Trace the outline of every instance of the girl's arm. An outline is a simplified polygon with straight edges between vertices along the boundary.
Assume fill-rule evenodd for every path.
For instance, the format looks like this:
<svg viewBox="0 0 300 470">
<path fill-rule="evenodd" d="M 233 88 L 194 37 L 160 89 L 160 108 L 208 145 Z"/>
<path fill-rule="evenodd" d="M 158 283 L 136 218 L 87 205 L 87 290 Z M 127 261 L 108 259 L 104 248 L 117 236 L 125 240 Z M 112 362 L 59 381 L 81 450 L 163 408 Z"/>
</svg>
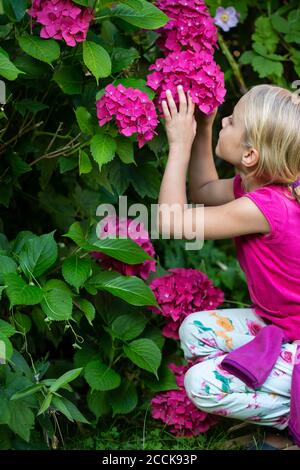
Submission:
<svg viewBox="0 0 300 470">
<path fill-rule="evenodd" d="M 194 116 L 194 104 L 188 95 L 188 103 L 183 90 L 178 90 L 180 105 L 179 112 L 171 94 L 167 94 L 168 105 L 164 102 L 163 107 L 166 124 L 166 129 L 169 142 L 169 157 L 161 185 L 159 196 L 157 220 L 160 233 L 176 237 L 190 240 L 194 238 L 215 239 L 229 238 L 252 233 L 268 233 L 272 230 L 265 217 L 252 200 L 246 197 L 242 197 L 220 206 L 188 208 L 184 207 L 187 203 L 185 184 L 190 155 L 191 146 L 196 132 L 196 122 Z"/>
<path fill-rule="evenodd" d="M 196 116 L 197 126 L 197 131 L 195 139 L 193 143 L 189 168 L 189 196 L 192 203 L 201 203 L 207 205 L 218 205 L 226 203 L 235 199 L 233 189 L 233 178 L 220 180 L 215 166 L 212 149 L 212 127 L 217 111 L 208 116 L 198 111 Z"/>
</svg>

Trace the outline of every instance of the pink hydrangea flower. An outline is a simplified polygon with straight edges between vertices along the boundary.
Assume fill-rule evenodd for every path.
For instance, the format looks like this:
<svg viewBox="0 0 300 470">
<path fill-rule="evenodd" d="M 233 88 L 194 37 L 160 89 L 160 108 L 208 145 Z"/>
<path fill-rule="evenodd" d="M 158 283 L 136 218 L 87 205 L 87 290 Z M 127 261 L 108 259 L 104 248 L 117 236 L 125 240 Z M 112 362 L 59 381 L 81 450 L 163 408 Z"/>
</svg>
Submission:
<svg viewBox="0 0 300 470">
<path fill-rule="evenodd" d="M 199 106 L 200 110 L 206 114 L 210 114 L 223 102 L 226 91 L 224 81 L 224 74 L 215 62 L 211 53 L 204 51 L 197 53 L 191 51 L 171 52 L 167 57 L 157 59 L 155 63 L 150 65 L 149 70 L 156 70 L 147 76 L 147 85 L 157 92 L 156 103 L 162 114 L 162 100 L 166 100 L 166 90 L 170 89 L 177 106 L 179 103 L 177 89 L 177 85 L 181 84 L 185 92 L 189 90 L 194 103 Z"/>
<path fill-rule="evenodd" d="M 100 224 L 101 228 L 98 235 L 99 239 L 122 236 L 131 238 L 135 242 L 148 254 L 153 257 L 155 256 L 155 251 L 151 242 L 149 236 L 142 223 L 138 223 L 134 220 L 130 219 L 115 217 L 113 214 L 103 218 Z M 128 264 L 113 258 L 103 253 L 97 252 L 90 252 L 90 255 L 101 262 L 101 266 L 105 268 L 114 270 L 126 276 L 138 276 L 144 279 L 148 278 L 151 271 L 156 271 L 156 261 L 146 260 L 142 263 L 136 264 Z"/>
<path fill-rule="evenodd" d="M 162 311 L 161 313 L 156 307 L 147 307 L 154 312 L 161 314 L 167 318 L 167 322 L 162 331 L 163 335 L 170 338 L 179 339 L 178 330 L 184 318 L 193 312 L 207 310 L 212 310 L 218 307 L 224 300 L 224 293 L 218 288 L 214 287 L 211 280 L 203 272 L 190 268 L 174 268 L 169 270 L 170 274 L 156 278 L 149 284 Z"/>
<path fill-rule="evenodd" d="M 176 383 L 180 390 L 173 390 L 161 393 L 155 396 L 151 401 L 151 414 L 154 419 L 157 419 L 162 421 L 169 426 L 169 431 L 179 437 L 193 437 L 205 432 L 217 423 L 217 418 L 198 409 L 191 401 L 188 397 L 184 388 L 184 376 L 189 367 L 187 366 L 178 366 L 175 364 L 169 364 L 169 368 L 173 371 L 176 377 Z"/>
<path fill-rule="evenodd" d="M 156 5 L 160 9 L 171 19 L 167 24 L 157 30 L 161 35 L 156 44 L 165 52 L 175 51 L 176 52 L 186 49 L 194 50 L 196 52 L 203 50 L 207 50 L 212 54 L 217 43 L 217 29 L 206 5 L 203 0 L 157 0 Z"/>
<path fill-rule="evenodd" d="M 28 11 L 29 15 L 42 25 L 40 36 L 47 39 L 52 38 L 61 40 L 63 39 L 68 45 L 73 47 L 79 42 L 85 41 L 89 26 L 94 14 L 93 9 L 84 7 L 73 3 L 71 0 L 33 0 L 31 7 Z"/>
<path fill-rule="evenodd" d="M 122 135 L 129 136 L 135 133 L 138 133 L 137 141 L 140 148 L 156 134 L 155 129 L 159 122 L 157 116 L 154 104 L 145 93 L 138 89 L 130 88 L 126 88 L 121 84 L 115 86 L 111 84 L 105 87 L 105 93 L 96 103 L 99 125 L 102 126 L 114 117 L 119 131 Z"/>
</svg>

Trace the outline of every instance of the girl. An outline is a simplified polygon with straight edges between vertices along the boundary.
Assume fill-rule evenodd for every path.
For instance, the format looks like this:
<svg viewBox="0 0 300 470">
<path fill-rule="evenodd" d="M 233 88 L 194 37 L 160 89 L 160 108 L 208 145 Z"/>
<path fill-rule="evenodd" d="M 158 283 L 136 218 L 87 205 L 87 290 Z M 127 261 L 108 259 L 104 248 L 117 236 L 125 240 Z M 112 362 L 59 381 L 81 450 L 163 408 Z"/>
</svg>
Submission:
<svg viewBox="0 0 300 470">
<path fill-rule="evenodd" d="M 167 92 L 167 100 L 162 103 L 169 146 L 169 156 L 162 182 L 159 197 L 158 227 L 162 234 L 167 227 L 173 237 L 184 231 L 184 237 L 189 239 L 194 235 L 188 227 L 196 226 L 196 233 L 202 229 L 195 221 L 204 213 L 204 239 L 234 238 L 239 262 L 246 276 L 252 307 L 195 312 L 186 317 L 179 330 L 181 345 L 186 359 L 196 361 L 185 375 L 184 384 L 188 396 L 197 407 L 206 412 L 282 429 L 286 428 L 289 418 L 291 381 L 293 365 L 300 336 L 300 273 L 299 269 L 300 249 L 300 105 L 294 94 L 280 87 L 269 85 L 260 85 L 254 87 L 238 101 L 231 116 L 222 119 L 222 127 L 215 151 L 218 157 L 232 164 L 236 171 L 235 177 L 228 179 L 219 179 L 214 163 L 211 146 L 212 128 L 216 112 L 207 117 L 198 112 L 194 117 L 195 106 L 190 95 L 186 96 L 182 88 L 178 86 L 179 110 L 174 101 L 171 92 Z M 251 341 L 261 328 L 272 323 L 283 329 L 289 341 L 282 346 L 281 353 L 270 375 L 261 388 L 254 390 L 246 386 L 241 380 L 224 370 L 220 364 L 227 353 Z M 187 171 L 189 171 L 189 195 L 192 203 L 204 204 L 204 207 L 186 208 L 187 201 L 185 185 Z M 180 217 L 171 217 L 164 208 L 174 204 L 180 208 Z"/>
</svg>

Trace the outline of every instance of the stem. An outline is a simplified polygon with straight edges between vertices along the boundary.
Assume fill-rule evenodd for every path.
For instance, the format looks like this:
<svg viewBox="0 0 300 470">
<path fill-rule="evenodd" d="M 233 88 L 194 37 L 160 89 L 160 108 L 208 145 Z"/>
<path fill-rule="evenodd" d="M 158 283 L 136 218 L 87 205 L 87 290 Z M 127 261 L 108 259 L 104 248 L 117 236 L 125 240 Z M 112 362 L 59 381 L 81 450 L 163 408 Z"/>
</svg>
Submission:
<svg viewBox="0 0 300 470">
<path fill-rule="evenodd" d="M 246 307 L 251 307 L 251 305 L 243 302 L 240 302 L 227 299 L 224 299 L 224 302 L 235 304 L 240 305 L 242 305 Z"/>
<path fill-rule="evenodd" d="M 236 79 L 238 82 L 241 94 L 245 94 L 248 90 L 243 77 L 240 70 L 239 66 L 234 58 L 227 45 L 223 37 L 219 32 L 218 35 L 218 41 L 222 50 L 222 51 L 226 57 L 232 69 Z"/>
</svg>

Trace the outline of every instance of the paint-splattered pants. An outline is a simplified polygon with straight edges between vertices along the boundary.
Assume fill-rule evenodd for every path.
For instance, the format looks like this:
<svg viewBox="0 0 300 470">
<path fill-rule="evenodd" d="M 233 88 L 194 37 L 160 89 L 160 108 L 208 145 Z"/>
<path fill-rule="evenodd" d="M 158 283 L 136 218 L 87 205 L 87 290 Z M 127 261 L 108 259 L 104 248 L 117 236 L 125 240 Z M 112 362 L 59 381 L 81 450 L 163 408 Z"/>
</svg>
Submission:
<svg viewBox="0 0 300 470">
<path fill-rule="evenodd" d="M 238 308 L 196 312 L 187 316 L 181 325 L 179 331 L 181 347 L 187 360 L 195 360 L 195 364 L 190 367 L 184 376 L 184 385 L 188 396 L 196 407 L 206 412 L 282 429 L 287 427 L 289 416 L 291 380 L 293 364 L 297 348 L 297 343 L 287 343 L 282 346 L 281 353 L 271 373 L 263 385 L 258 389 L 254 390 L 245 385 L 241 380 L 224 370 L 220 365 L 226 353 L 243 345 L 250 341 L 266 323 L 250 308 Z"/>
</svg>

